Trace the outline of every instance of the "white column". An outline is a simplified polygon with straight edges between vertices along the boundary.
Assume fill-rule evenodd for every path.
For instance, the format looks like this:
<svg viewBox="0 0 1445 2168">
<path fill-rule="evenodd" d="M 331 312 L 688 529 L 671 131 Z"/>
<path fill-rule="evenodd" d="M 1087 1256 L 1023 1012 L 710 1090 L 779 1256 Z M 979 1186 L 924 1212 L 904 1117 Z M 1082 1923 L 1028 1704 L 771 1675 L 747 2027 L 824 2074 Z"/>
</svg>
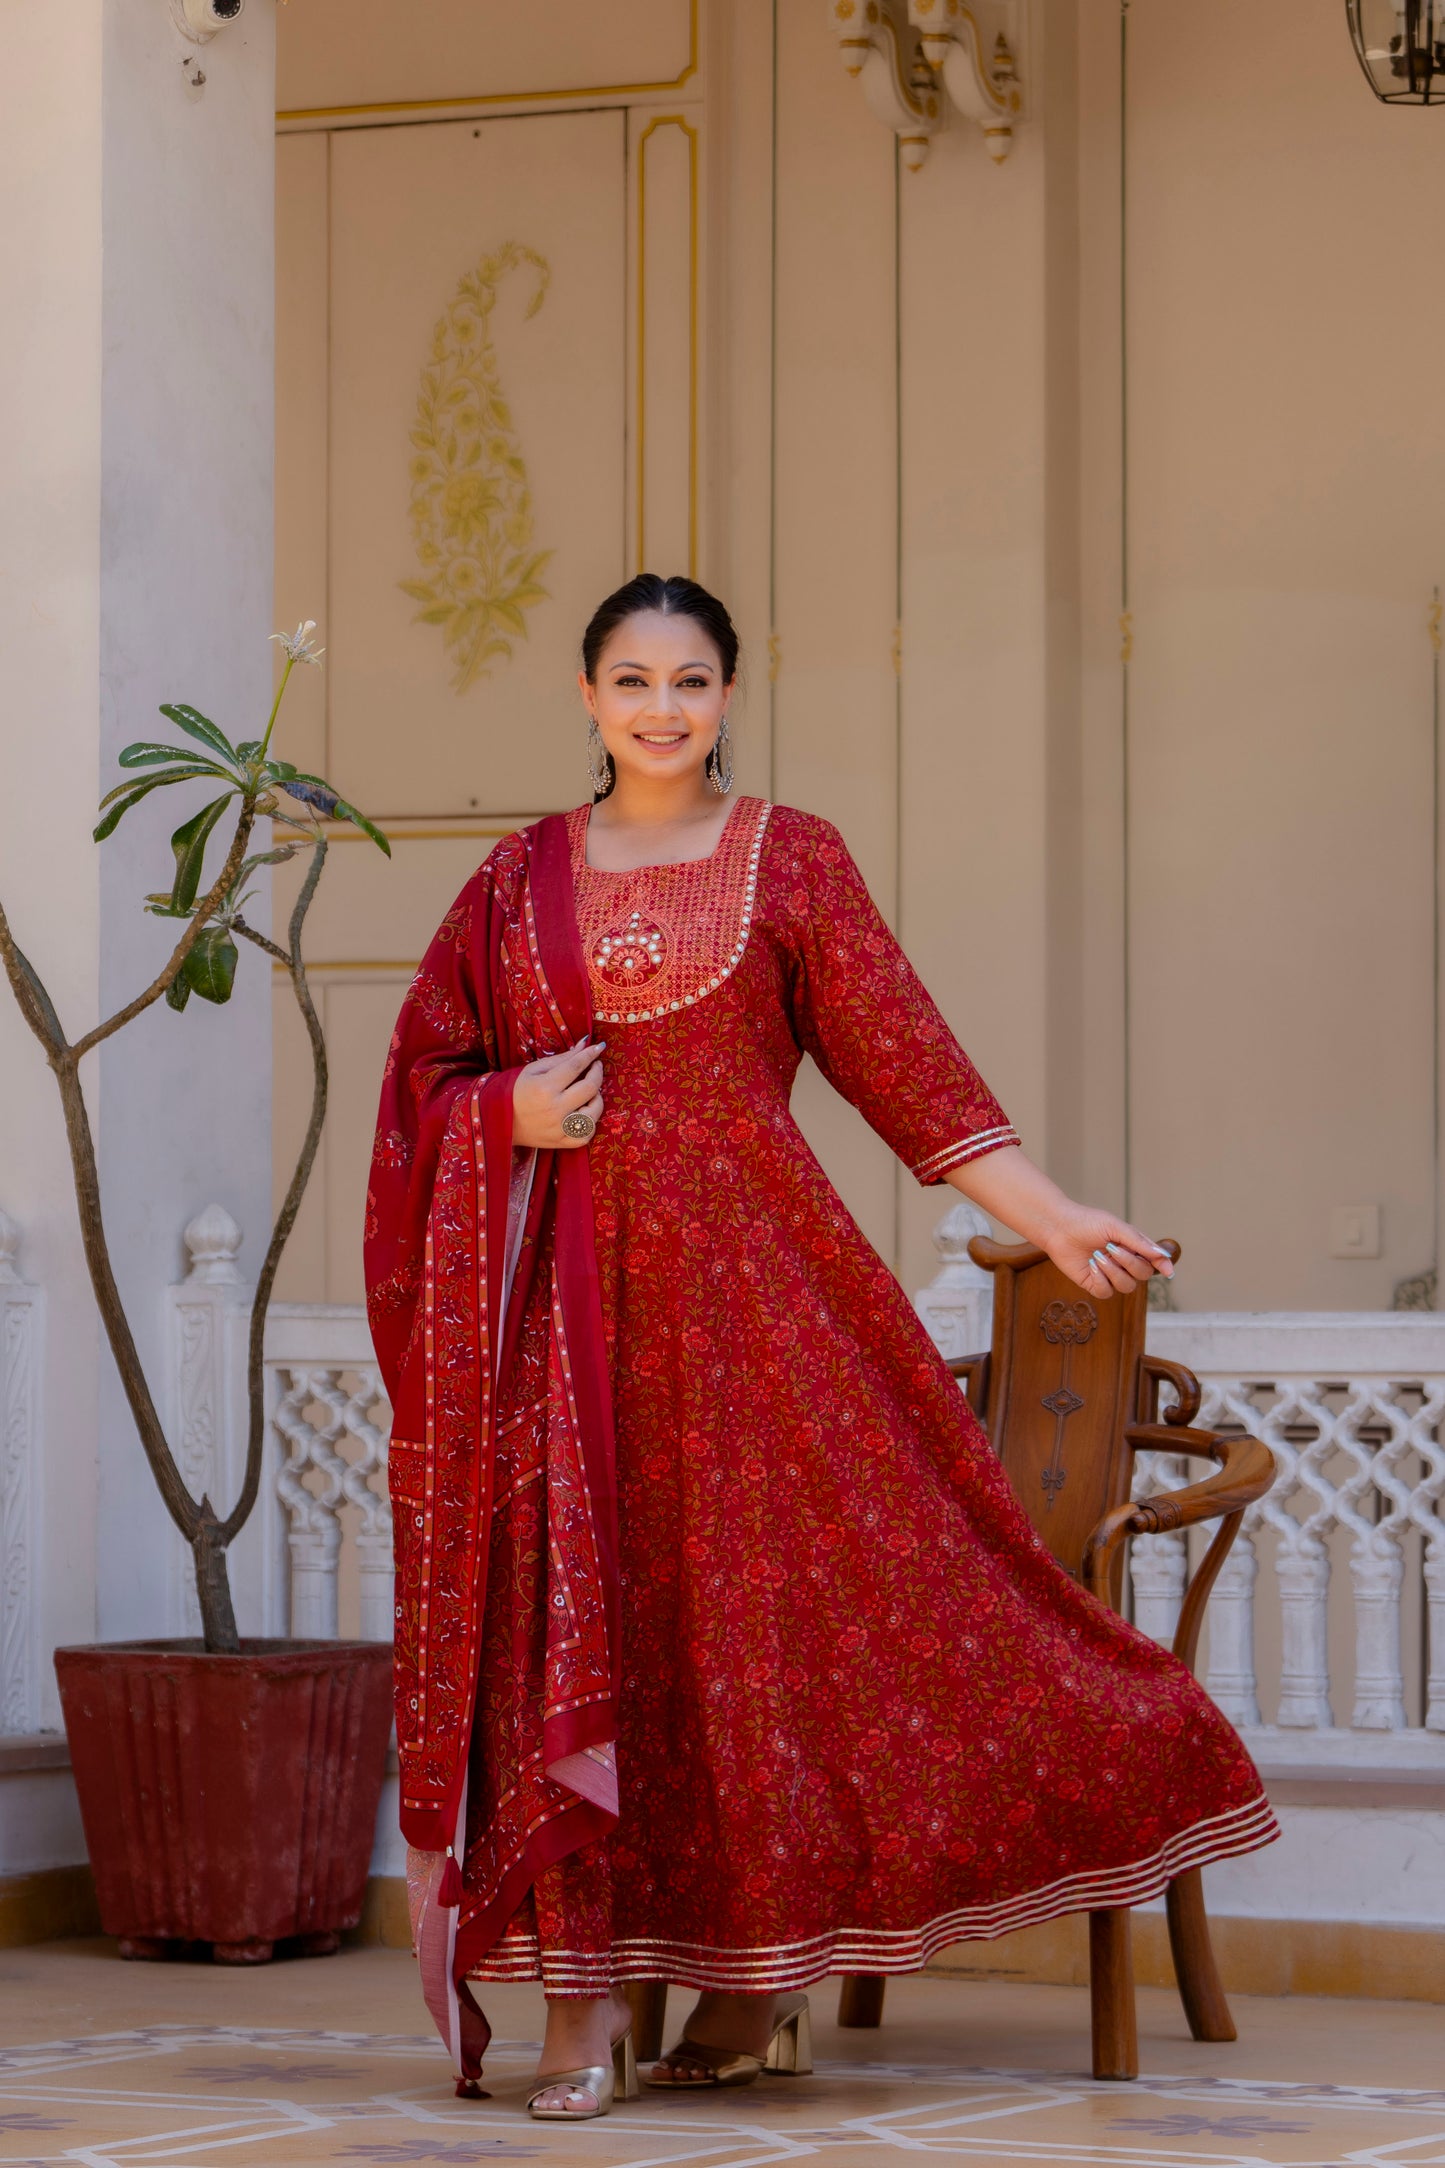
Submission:
<svg viewBox="0 0 1445 2168">
<path fill-rule="evenodd" d="M 1259 1567 L 1253 1535 L 1242 1528 L 1216 1580 L 1208 1608 L 1208 1663 L 1204 1685 L 1225 1715 L 1239 1728 L 1261 1724 L 1254 1649 L 1255 1588 Z"/>
<path fill-rule="evenodd" d="M 0 318 L 0 460 L 7 482 L 0 523 L 0 648 L 6 655 L 8 777 L 0 801 L 0 887 L 15 930 L 75 1036 L 146 983 L 165 953 L 167 927 L 142 913 L 142 896 L 169 880 L 169 831 L 202 801 L 185 790 L 139 807 L 101 849 L 90 841 L 96 806 L 124 742 L 161 733 L 160 701 L 188 700 L 241 736 L 263 721 L 271 685 L 273 0 L 256 0 L 204 50 L 204 88 L 165 0 L 69 0 L 65 6 L 0 8 L 0 73 L 7 114 L 0 140 Z M 0 1189 L 27 1231 L 29 1267 L 51 1305 L 44 1396 L 41 1642 L 165 1632 L 168 1526 L 92 1314 L 53 1080 L 1 988 L 0 1061 L 7 1083 Z M 269 983 L 260 959 L 244 958 L 230 1008 L 157 1009 L 86 1065 L 112 1250 L 144 1363 L 163 1394 L 165 1287 L 179 1275 L 178 1229 L 214 1195 L 259 1245 L 269 1219 Z M 43 1718 L 58 1720 L 47 1678 Z"/>
<path fill-rule="evenodd" d="M 40 1289 L 24 1281 L 16 1268 L 21 1230 L 0 1210 L 0 1734 L 24 1734 L 38 1729 L 41 1704 L 37 1588 L 40 1476 L 40 1394 L 43 1347 L 43 1297 Z"/>
</svg>

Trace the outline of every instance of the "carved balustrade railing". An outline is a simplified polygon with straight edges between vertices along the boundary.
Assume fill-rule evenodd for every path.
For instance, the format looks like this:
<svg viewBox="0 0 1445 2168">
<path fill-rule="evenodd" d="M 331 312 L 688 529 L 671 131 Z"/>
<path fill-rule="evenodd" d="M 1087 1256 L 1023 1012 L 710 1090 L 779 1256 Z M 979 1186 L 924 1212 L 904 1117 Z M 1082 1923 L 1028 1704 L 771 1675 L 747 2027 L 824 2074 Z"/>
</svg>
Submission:
<svg viewBox="0 0 1445 2168">
<path fill-rule="evenodd" d="M 1271 1446 L 1279 1471 L 1273 1490 L 1251 1510 L 1211 1597 L 1203 1675 L 1211 1694 L 1242 1731 L 1269 1733 L 1260 1751 L 1272 1761 L 1445 1761 L 1445 1318 L 1428 1315 L 1180 1315 L 1152 1319 L 1151 1348 L 1194 1369 L 1204 1388 L 1199 1422 L 1209 1428 L 1253 1433 Z M 1134 1544 L 1131 1569 L 1136 1622 L 1159 1639 L 1172 1637 L 1185 1571 L 1184 1536 L 1148 1538 Z M 1194 1480 L 1173 1457 L 1160 1455 L 1139 1470 L 1141 1495 Z"/>
<path fill-rule="evenodd" d="M 365 1639 L 391 1639 L 393 1625 L 392 1532 L 386 1473 L 390 1412 L 360 1308 L 279 1304 L 268 1322 L 266 1367 L 269 1423 L 275 1446 L 269 1472 L 275 1498 L 284 1512 L 290 1567 L 289 1632 L 298 1637 L 334 1638 L 343 1628 Z"/>
</svg>

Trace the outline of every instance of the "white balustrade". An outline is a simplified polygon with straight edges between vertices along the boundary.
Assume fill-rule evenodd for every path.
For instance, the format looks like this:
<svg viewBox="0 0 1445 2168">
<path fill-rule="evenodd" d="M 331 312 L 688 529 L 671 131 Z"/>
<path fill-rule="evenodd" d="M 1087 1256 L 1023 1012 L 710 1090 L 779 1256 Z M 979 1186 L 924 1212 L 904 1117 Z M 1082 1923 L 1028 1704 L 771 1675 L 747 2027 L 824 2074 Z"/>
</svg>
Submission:
<svg viewBox="0 0 1445 2168">
<path fill-rule="evenodd" d="M 385 1476 L 387 1432 L 370 1418 L 386 1408 L 375 1366 L 276 1364 L 273 1371 L 278 1390 L 270 1420 L 286 1446 L 286 1458 L 276 1477 L 277 1491 L 290 1516 L 292 1633 L 307 1637 L 335 1637 L 338 1631 L 338 1565 L 342 1540 L 341 1510 L 348 1505 L 356 1509 L 360 1637 L 389 1640 L 392 1630 L 391 1511 L 384 1491 L 373 1487 L 373 1478 Z M 317 1487 L 307 1486 L 312 1474 L 320 1478 Z"/>
<path fill-rule="evenodd" d="M 338 1635 L 346 1548 L 355 1577 L 352 1630 L 365 1639 L 390 1640 L 393 1628 L 391 1517 L 385 1484 L 389 1412 L 361 1306 L 277 1304 L 268 1320 L 266 1359 L 269 1428 L 275 1447 L 267 1478 L 286 1519 L 290 1569 L 290 1631 L 298 1637 L 329 1638 Z"/>
<path fill-rule="evenodd" d="M 1202 1378 L 1201 1426 L 1256 1435 L 1271 1447 L 1279 1469 L 1275 1485 L 1249 1512 L 1211 1601 L 1205 1682 L 1240 1728 L 1267 1731 L 1270 1759 L 1445 1765 L 1445 1447 L 1445 1317 L 1429 1314 L 1158 1314 L 1150 1319 L 1150 1349 L 1184 1363 Z M 1136 1542 L 1132 1561 L 1138 1622 L 1161 1639 L 1170 1634 L 1178 1606 L 1165 1602 L 1144 1616 L 1137 1591 L 1155 1586 L 1160 1541 L 1170 1543 L 1182 1565 L 1183 1536 Z M 1261 1726 L 1258 1657 L 1271 1638 L 1278 1648 L 1278 1694 L 1272 1725 Z M 1169 1490 L 1192 1478 L 1174 1457 L 1157 1456 L 1140 1470 L 1142 1490 Z M 1276 1611 L 1272 1622 L 1255 1616 L 1262 1562 L 1270 1567 Z M 1344 1698 L 1342 1637 L 1354 1679 Z"/>
</svg>

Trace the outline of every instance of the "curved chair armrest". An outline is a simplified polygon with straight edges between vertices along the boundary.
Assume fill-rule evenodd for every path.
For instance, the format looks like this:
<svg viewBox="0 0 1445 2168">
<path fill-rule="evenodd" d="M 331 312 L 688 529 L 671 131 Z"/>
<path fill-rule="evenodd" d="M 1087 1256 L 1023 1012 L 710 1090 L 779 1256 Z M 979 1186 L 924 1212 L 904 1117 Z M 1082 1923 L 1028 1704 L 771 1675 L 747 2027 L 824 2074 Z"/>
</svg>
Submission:
<svg viewBox="0 0 1445 2168">
<path fill-rule="evenodd" d="M 1146 1353 L 1140 1359 L 1140 1385 L 1151 1384 L 1154 1389 L 1148 1396 L 1147 1419 L 1153 1419 L 1157 1409 L 1157 1387 L 1164 1383 L 1172 1384 L 1179 1397 L 1166 1412 L 1164 1420 L 1167 1425 L 1178 1427 L 1190 1425 L 1198 1414 L 1201 1402 L 1201 1388 L 1197 1377 L 1182 1364 Z M 1146 1420 L 1146 1407 L 1140 1406 L 1140 1420 Z M 1146 1398 L 1141 1391 L 1141 1403 Z"/>
<path fill-rule="evenodd" d="M 946 1366 L 952 1376 L 963 1383 L 967 1399 L 975 1414 L 982 1418 L 987 1399 L 990 1364 L 990 1352 L 949 1360 Z"/>
<path fill-rule="evenodd" d="M 1100 1600 L 1108 1603 L 1114 1556 L 1130 1535 L 1168 1532 L 1215 1519 L 1222 1524 L 1187 1588 L 1174 1643 L 1174 1653 L 1192 1668 L 1206 1600 L 1236 1536 L 1246 1508 L 1270 1489 L 1277 1471 L 1270 1448 L 1254 1437 L 1227 1437 L 1210 1432 L 1141 1424 L 1126 1426 L 1125 1439 L 1132 1449 L 1182 1452 L 1215 1460 L 1219 1472 L 1179 1491 L 1123 1504 L 1104 1515 L 1085 1546 L 1081 1570 L 1085 1583 Z"/>
</svg>

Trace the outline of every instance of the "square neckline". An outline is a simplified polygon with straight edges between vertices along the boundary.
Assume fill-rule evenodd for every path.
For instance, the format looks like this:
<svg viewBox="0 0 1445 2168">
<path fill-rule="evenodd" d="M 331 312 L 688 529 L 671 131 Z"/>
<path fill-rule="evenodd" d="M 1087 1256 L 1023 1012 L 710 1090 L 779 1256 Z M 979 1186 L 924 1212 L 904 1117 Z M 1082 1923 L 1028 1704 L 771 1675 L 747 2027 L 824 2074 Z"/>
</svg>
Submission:
<svg viewBox="0 0 1445 2168">
<path fill-rule="evenodd" d="M 625 879 L 637 874 L 689 869 L 709 864 L 719 855 L 744 804 L 748 803 L 746 796 L 740 796 L 729 809 L 714 846 L 709 852 L 699 857 L 681 860 L 651 862 L 623 869 L 598 868 L 589 862 L 587 852 L 590 824 L 596 801 L 581 808 L 579 865 L 581 872 L 607 879 Z"/>
</svg>

